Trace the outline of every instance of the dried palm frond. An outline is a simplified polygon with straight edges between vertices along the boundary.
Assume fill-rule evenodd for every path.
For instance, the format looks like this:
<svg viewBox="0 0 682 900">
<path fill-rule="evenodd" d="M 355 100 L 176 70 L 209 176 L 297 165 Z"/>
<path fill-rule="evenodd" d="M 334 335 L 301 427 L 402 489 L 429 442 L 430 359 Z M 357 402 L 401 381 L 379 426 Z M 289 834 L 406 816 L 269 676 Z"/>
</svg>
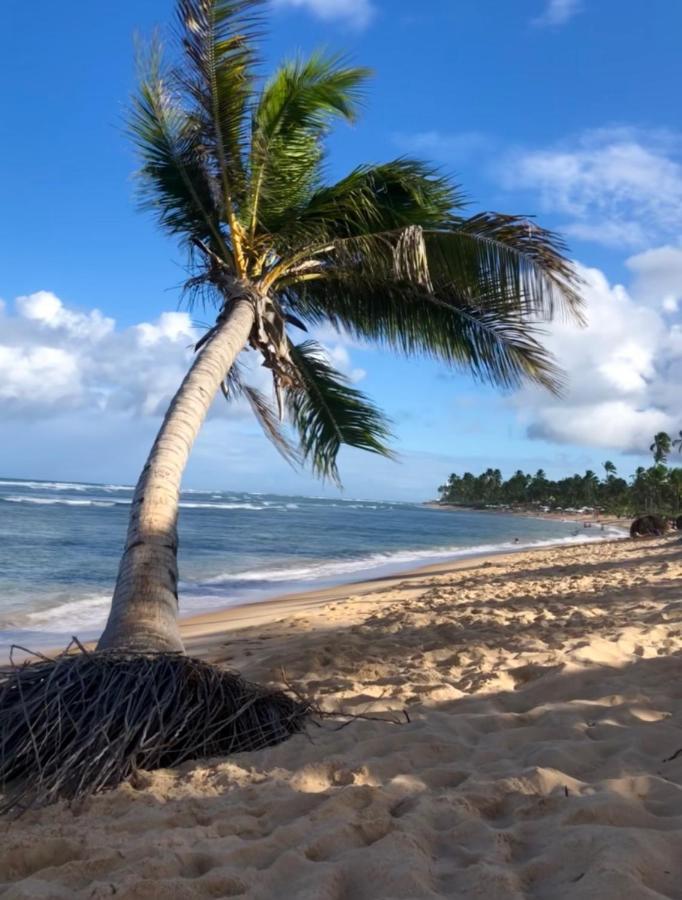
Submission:
<svg viewBox="0 0 682 900">
<path fill-rule="evenodd" d="M 279 743 L 303 729 L 312 708 L 305 702 L 280 691 L 267 690 L 243 680 L 239 675 L 197 659 L 171 653 L 141 654 L 109 651 L 92 653 L 84 652 L 0 668 L 0 787 L 4 792 L 0 812 L 19 812 L 63 798 L 73 804 L 90 795 L 113 788 L 139 771 L 176 766 L 185 761 L 259 749 Z"/>
</svg>

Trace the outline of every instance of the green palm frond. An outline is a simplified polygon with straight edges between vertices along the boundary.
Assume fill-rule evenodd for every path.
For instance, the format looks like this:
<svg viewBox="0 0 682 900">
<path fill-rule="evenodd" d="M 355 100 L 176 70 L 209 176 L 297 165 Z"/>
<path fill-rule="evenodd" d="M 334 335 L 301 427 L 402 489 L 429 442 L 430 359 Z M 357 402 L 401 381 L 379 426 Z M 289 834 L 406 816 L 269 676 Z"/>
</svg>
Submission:
<svg viewBox="0 0 682 900">
<path fill-rule="evenodd" d="M 243 200 L 246 182 L 245 177 L 254 71 L 257 60 L 254 42 L 260 32 L 261 22 L 258 10 L 264 0 L 178 0 L 178 32 L 188 63 L 176 71 L 177 78 L 189 99 L 193 117 L 204 144 L 213 161 L 221 186 L 224 205 L 236 207 Z M 225 217 L 230 218 L 231 209 L 225 209 Z"/>
<path fill-rule="evenodd" d="M 359 338 L 379 343 L 408 356 L 423 355 L 472 372 L 478 378 L 506 388 L 515 387 L 530 379 L 557 394 L 562 390 L 562 377 L 551 355 L 538 340 L 540 332 L 519 313 L 505 305 L 476 306 L 468 303 L 466 298 L 440 298 L 426 288 L 410 282 L 366 277 L 362 283 L 357 278 L 345 279 L 337 271 L 336 276 L 309 282 L 287 293 L 287 301 L 296 312 L 313 324 L 329 323 Z"/>
<path fill-rule="evenodd" d="M 330 243 L 355 238 L 378 236 L 412 226 L 439 227 L 452 220 L 453 211 L 464 206 L 464 199 L 456 185 L 429 166 L 419 161 L 402 158 L 380 165 L 358 167 L 337 183 L 319 188 L 310 197 L 305 206 L 292 210 L 272 239 L 284 258 L 289 251 L 304 256 L 306 251 L 314 253 Z"/>
<path fill-rule="evenodd" d="M 436 282 L 442 287 L 453 283 L 473 297 L 491 296 L 528 315 L 551 319 L 558 310 L 581 320 L 582 299 L 579 292 L 580 282 L 572 265 L 566 257 L 566 246 L 559 236 L 522 217 L 492 212 L 483 212 L 458 222 L 454 227 L 425 232 L 429 258 Z"/>
<path fill-rule="evenodd" d="M 347 379 L 327 362 L 321 347 L 314 340 L 290 347 L 291 357 L 299 377 L 299 384 L 288 388 L 285 393 L 285 401 L 290 418 L 299 436 L 304 460 L 310 463 L 316 474 L 340 484 L 337 462 L 338 453 L 342 444 L 390 457 L 391 453 L 387 445 L 390 434 L 389 423 L 380 411 L 358 390 L 350 386 Z"/>
<path fill-rule="evenodd" d="M 342 57 L 315 53 L 307 59 L 297 59 L 282 65 L 264 87 L 254 114 L 251 151 L 250 221 L 252 234 L 258 227 L 267 233 L 276 229 L 284 213 L 303 204 L 318 184 L 320 177 L 319 167 L 323 156 L 322 140 L 335 116 L 353 122 L 362 96 L 362 87 L 369 74 L 368 69 L 348 66 Z"/>
<path fill-rule="evenodd" d="M 169 75 L 162 70 L 160 46 L 152 46 L 145 62 L 137 92 L 133 98 L 128 123 L 129 132 L 137 148 L 142 164 L 138 177 L 138 192 L 142 207 L 154 211 L 163 229 L 187 239 L 199 238 L 220 249 L 224 248 L 225 240 L 221 232 L 219 211 L 216 207 L 215 184 L 204 157 L 196 130 L 188 119 L 169 85 Z"/>
</svg>

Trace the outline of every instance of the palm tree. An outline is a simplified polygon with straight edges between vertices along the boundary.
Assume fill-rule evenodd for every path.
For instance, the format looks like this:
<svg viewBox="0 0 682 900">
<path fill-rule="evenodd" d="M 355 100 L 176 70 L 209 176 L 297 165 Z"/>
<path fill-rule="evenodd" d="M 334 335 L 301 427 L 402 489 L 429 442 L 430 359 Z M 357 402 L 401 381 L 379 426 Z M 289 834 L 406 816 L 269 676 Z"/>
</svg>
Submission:
<svg viewBox="0 0 682 900">
<path fill-rule="evenodd" d="M 320 54 L 286 63 L 258 90 L 254 77 L 254 3 L 243 0 L 178 0 L 183 60 L 167 70 L 155 50 L 134 102 L 130 128 L 142 160 L 140 183 L 144 204 L 156 213 L 160 226 L 189 246 L 194 270 L 187 289 L 217 303 L 217 321 L 199 343 L 201 350 L 169 409 L 136 488 L 129 530 L 108 623 L 98 646 L 150 650 L 182 650 L 177 620 L 176 519 L 180 482 L 191 446 L 219 387 L 230 397 L 245 393 L 268 434 L 289 459 L 297 455 L 277 421 L 285 413 L 298 435 L 301 456 L 321 475 L 337 478 L 336 458 L 341 443 L 387 455 L 388 426 L 380 412 L 329 365 L 312 339 L 297 344 L 289 332 L 327 323 L 405 354 L 425 354 L 507 387 L 527 378 L 556 390 L 559 376 L 527 320 L 552 314 L 557 303 L 575 312 L 579 304 L 574 275 L 556 236 L 513 216 L 487 212 L 464 218 L 462 196 L 449 180 L 420 161 L 404 159 L 358 168 L 336 183 L 324 184 L 323 139 L 333 119 L 355 120 L 368 71 Z M 243 382 L 236 358 L 247 346 L 257 351 L 272 373 L 277 409 Z"/>
<path fill-rule="evenodd" d="M 229 399 L 244 395 L 269 436 L 288 459 L 307 461 L 318 475 L 338 480 L 337 455 L 342 444 L 389 456 L 389 426 L 381 412 L 334 369 L 313 339 L 298 341 L 294 335 L 323 323 L 405 355 L 425 355 L 506 388 L 529 380 L 556 391 L 561 379 L 551 357 L 539 343 L 534 324 L 561 309 L 579 317 L 579 285 L 559 237 L 522 218 L 493 212 L 464 215 L 464 197 L 449 179 L 421 161 L 402 158 L 381 164 L 359 166 L 336 183 L 325 182 L 324 139 L 334 120 L 355 120 L 369 72 L 322 53 L 285 63 L 261 86 L 255 74 L 258 0 L 178 0 L 179 60 L 167 66 L 158 47 L 152 48 L 133 103 L 129 127 L 141 158 L 140 187 L 143 204 L 156 215 L 160 227 L 188 247 L 191 272 L 186 287 L 188 299 L 215 303 L 216 321 L 196 345 L 197 355 L 168 410 L 136 486 L 109 619 L 92 659 L 124 653 L 128 673 L 131 658 L 158 661 L 158 668 L 144 668 L 144 685 L 160 683 L 159 667 L 184 650 L 178 625 L 177 515 L 181 478 L 194 441 L 218 390 Z M 245 348 L 255 351 L 272 374 L 273 398 L 255 391 L 245 380 L 238 356 Z M 136 716 L 163 719 L 182 695 L 182 684 L 169 699 L 164 684 L 151 701 L 136 706 Z M 144 719 L 145 747 L 168 739 Z M 117 691 L 122 697 L 141 688 L 118 674 Z M 211 713 L 217 701 L 201 698 Z M 123 756 L 140 764 L 130 747 Z M 41 710 L 48 708 L 50 698 L 41 697 Z M 270 741 L 286 736 L 281 728 Z"/>
<path fill-rule="evenodd" d="M 598 476 L 591 470 L 587 470 L 583 476 L 582 483 L 585 500 L 588 505 L 594 505 L 597 489 L 598 491 L 599 481 Z"/>
<path fill-rule="evenodd" d="M 672 447 L 676 447 L 681 454 L 682 452 L 682 429 L 678 433 L 678 437 L 672 440 Z"/>
<path fill-rule="evenodd" d="M 664 463 L 667 459 L 667 457 L 671 451 L 671 437 L 665 432 L 659 432 L 654 437 L 653 442 L 650 446 L 650 451 L 652 452 L 655 464 Z"/>
<path fill-rule="evenodd" d="M 682 512 L 682 468 L 672 468 L 668 470 L 668 479 L 672 495 L 672 499 L 671 510 L 674 515 L 679 516 Z"/>
<path fill-rule="evenodd" d="M 615 475 L 617 471 L 615 464 L 611 460 L 606 460 L 602 465 L 604 469 L 607 480 Z"/>
</svg>

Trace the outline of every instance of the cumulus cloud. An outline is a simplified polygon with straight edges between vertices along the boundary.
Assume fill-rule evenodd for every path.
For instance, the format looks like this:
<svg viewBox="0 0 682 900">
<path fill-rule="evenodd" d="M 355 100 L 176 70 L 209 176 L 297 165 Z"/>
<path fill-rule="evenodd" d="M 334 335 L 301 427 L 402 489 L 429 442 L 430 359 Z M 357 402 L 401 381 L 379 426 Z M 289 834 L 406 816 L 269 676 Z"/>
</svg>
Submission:
<svg viewBox="0 0 682 900">
<path fill-rule="evenodd" d="M 660 274 L 651 261 L 643 266 L 641 256 L 629 260 L 630 268 L 638 273 L 638 279 L 630 290 L 620 285 L 611 285 L 599 270 L 578 268 L 585 284 L 588 326 L 582 330 L 570 322 L 558 321 L 551 324 L 545 341 L 567 373 L 568 385 L 564 398 L 553 398 L 535 388 L 523 388 L 513 400 L 528 428 L 529 436 L 553 441 L 632 452 L 645 452 L 656 430 L 677 430 L 682 416 L 679 407 L 679 397 L 682 393 L 682 364 L 679 359 L 682 346 L 682 328 L 678 322 L 665 321 L 659 304 L 644 302 L 642 298 L 649 298 Z"/>
<path fill-rule="evenodd" d="M 117 328 L 115 320 L 105 316 L 98 310 L 78 311 L 70 308 L 51 292 L 39 291 L 16 299 L 12 311 L 0 301 L 0 416 L 27 422 L 48 416 L 94 412 L 151 417 L 162 415 L 185 374 L 193 356 L 192 348 L 198 337 L 187 312 L 164 312 L 154 321 L 139 323 L 126 328 Z M 365 371 L 353 364 L 349 350 L 357 345 L 346 335 L 328 327 L 312 334 L 321 344 L 331 363 L 356 383 L 365 377 Z M 239 360 L 248 383 L 267 393 L 272 389 L 271 373 L 261 365 L 260 357 L 249 350 Z M 226 407 L 221 400 L 219 410 L 221 417 L 228 410 L 232 419 L 252 415 L 246 401 L 238 400 Z"/>
<path fill-rule="evenodd" d="M 302 9 L 307 11 L 323 21 L 344 21 L 354 27 L 360 29 L 366 28 L 374 17 L 376 10 L 371 0 L 273 0 L 275 7 Z"/>
<path fill-rule="evenodd" d="M 679 136 L 663 132 L 647 133 L 625 128 L 591 130 L 576 139 L 555 147 L 518 152 L 508 159 L 500 173 L 504 185 L 510 189 L 527 188 L 538 192 L 544 209 L 569 216 L 561 230 L 581 238 L 615 246 L 627 245 L 634 248 L 649 246 L 678 233 L 682 227 L 682 166 L 679 160 L 682 143 Z"/>
<path fill-rule="evenodd" d="M 532 24 L 541 27 L 556 27 L 564 25 L 580 11 L 582 5 L 581 0 L 547 0 L 546 6 L 541 15 L 532 20 Z"/>
<path fill-rule="evenodd" d="M 127 329 L 117 329 L 115 321 L 95 309 L 85 312 L 70 309 L 53 292 L 39 291 L 16 299 L 13 314 L 4 305 L 0 310 L 0 410 L 3 415 L 25 419 L 76 410 L 125 410 L 142 415 L 159 415 L 180 382 L 191 356 L 191 345 L 196 337 L 187 313 L 164 312 L 156 322 L 142 323 Z"/>
</svg>

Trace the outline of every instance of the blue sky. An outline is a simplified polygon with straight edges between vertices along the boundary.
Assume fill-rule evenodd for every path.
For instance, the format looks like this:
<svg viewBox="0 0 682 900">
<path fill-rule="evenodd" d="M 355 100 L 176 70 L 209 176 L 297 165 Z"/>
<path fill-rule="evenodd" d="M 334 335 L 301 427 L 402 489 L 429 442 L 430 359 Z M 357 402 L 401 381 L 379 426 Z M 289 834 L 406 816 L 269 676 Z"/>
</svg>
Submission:
<svg viewBox="0 0 682 900">
<path fill-rule="evenodd" d="M 358 347 L 336 335 L 323 335 L 330 354 L 394 419 L 400 466 L 353 452 L 341 458 L 347 495 L 425 499 L 450 471 L 498 465 L 504 470 L 543 467 L 552 474 L 593 467 L 610 457 L 627 473 L 640 463 L 653 430 L 682 428 L 680 299 L 682 295 L 682 141 L 679 116 L 681 6 L 673 0 L 656 0 L 647 6 L 613 0 L 427 0 L 272 0 L 263 69 L 285 56 L 322 46 L 345 51 L 375 72 L 363 117 L 354 128 L 340 128 L 330 143 L 330 177 L 338 177 L 358 162 L 375 162 L 406 153 L 432 159 L 461 182 L 475 210 L 485 208 L 532 215 L 566 234 L 574 258 L 584 267 L 589 324 L 583 332 L 559 322 L 547 337 L 570 378 L 569 392 L 561 404 L 531 388 L 506 396 L 432 363 L 394 359 L 379 349 Z M 181 376 L 190 337 L 186 318 L 173 315 L 184 270 L 182 253 L 134 206 L 134 156 L 124 133 L 125 108 L 134 80 L 133 35 L 171 22 L 173 9 L 169 0 L 123 1 L 107 7 L 74 0 L 67 6 L 5 0 L 2 41 L 3 219 L 0 265 L 0 413 L 3 417 L 0 472 L 11 476 L 113 481 L 134 481 L 168 395 Z M 292 472 L 274 453 L 242 410 L 216 408 L 199 440 L 187 474 L 186 486 L 321 493 L 325 489 L 307 475 Z"/>
</svg>

